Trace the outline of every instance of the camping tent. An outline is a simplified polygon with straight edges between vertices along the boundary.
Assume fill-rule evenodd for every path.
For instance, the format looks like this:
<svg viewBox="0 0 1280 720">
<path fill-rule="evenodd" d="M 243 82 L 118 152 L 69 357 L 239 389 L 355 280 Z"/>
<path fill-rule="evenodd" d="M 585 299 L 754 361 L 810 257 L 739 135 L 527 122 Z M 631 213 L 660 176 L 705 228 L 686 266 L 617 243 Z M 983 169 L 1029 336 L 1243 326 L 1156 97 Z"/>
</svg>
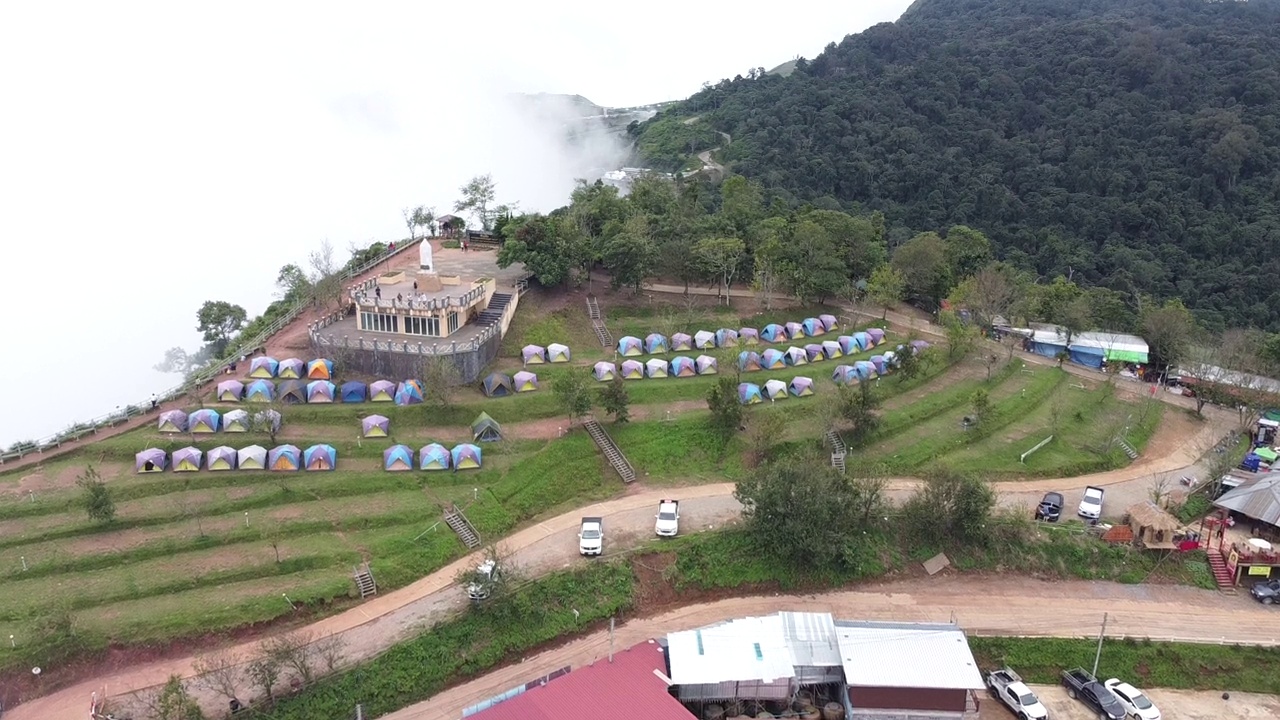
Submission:
<svg viewBox="0 0 1280 720">
<path fill-rule="evenodd" d="M 306 378 L 313 380 L 331 380 L 332 378 L 334 365 L 332 361 L 324 358 L 318 358 L 308 362 L 306 366 Z"/>
<path fill-rule="evenodd" d="M 571 353 L 569 347 L 565 345 L 557 343 L 552 343 L 547 346 L 547 355 L 550 362 L 555 363 L 568 363 L 571 359 Z"/>
<path fill-rule="evenodd" d="M 202 408 L 191 413 L 188 417 L 188 424 L 189 432 L 194 433 L 217 433 L 221 426 L 221 416 L 217 411 L 207 408 Z"/>
<path fill-rule="evenodd" d="M 643 346 L 642 342 L 639 338 L 632 336 L 624 336 L 619 339 L 617 347 L 617 352 L 623 356 L 637 356 L 643 354 Z"/>
<path fill-rule="evenodd" d="M 396 385 L 390 381 L 384 380 L 377 380 L 370 384 L 368 389 L 369 395 L 370 402 L 393 402 L 396 391 Z"/>
<path fill-rule="evenodd" d="M 874 364 L 868 361 L 858 361 L 854 363 L 854 370 L 860 380 L 863 380 L 878 377 L 879 374 Z"/>
<path fill-rule="evenodd" d="M 188 417 L 186 413 L 180 410 L 169 410 L 161 413 L 158 420 L 158 431 L 168 433 L 177 433 L 186 432 L 188 425 Z"/>
<path fill-rule="evenodd" d="M 334 402 L 336 391 L 336 386 L 331 382 L 327 380 L 315 380 L 307 384 L 306 389 L 306 394 L 308 403 L 330 403 Z"/>
<path fill-rule="evenodd" d="M 825 334 L 826 330 L 825 326 L 818 318 L 806 318 L 800 323 L 806 336 L 813 337 Z"/>
<path fill-rule="evenodd" d="M 642 379 L 644 376 L 644 365 L 638 361 L 634 360 L 624 360 L 621 366 L 621 373 L 623 378 L 627 380 Z"/>
<path fill-rule="evenodd" d="M 397 405 L 404 406 L 415 404 L 423 402 L 423 395 L 421 387 L 416 380 L 405 380 L 397 385 L 395 393 L 394 400 Z"/>
<path fill-rule="evenodd" d="M 471 424 L 473 439 L 479 442 L 488 442 L 501 440 L 502 438 L 500 425 L 491 417 L 486 413 L 482 412 Z"/>
<path fill-rule="evenodd" d="M 829 314 L 822 314 L 817 317 L 826 332 L 830 332 L 838 329 L 837 317 Z"/>
<path fill-rule="evenodd" d="M 762 360 L 760 354 L 753 351 L 743 351 L 739 353 L 737 363 L 738 369 L 743 372 L 752 372 L 762 370 Z"/>
<path fill-rule="evenodd" d="M 698 375 L 703 375 L 716 374 L 718 370 L 716 358 L 708 355 L 699 355 L 695 362 L 696 371 Z"/>
<path fill-rule="evenodd" d="M 387 437 L 389 434 L 389 418 L 379 415 L 371 415 L 361 419 L 362 437 Z"/>
<path fill-rule="evenodd" d="M 883 330 L 879 328 L 870 328 L 866 331 L 872 343 L 872 346 L 877 346 L 881 344 L 885 341 L 885 334 Z"/>
<path fill-rule="evenodd" d="M 737 346 L 739 339 L 739 333 L 735 330 L 727 328 L 721 328 L 715 332 L 715 343 L 717 347 L 725 348 Z"/>
<path fill-rule="evenodd" d="M 804 349 L 808 362 L 814 362 L 826 359 L 826 356 L 823 345 L 818 343 L 811 343 L 805 345 Z"/>
<path fill-rule="evenodd" d="M 267 452 L 265 448 L 257 445 L 253 445 L 240 449 L 237 453 L 237 468 L 241 470 L 260 470 L 265 469 L 266 465 Z"/>
<path fill-rule="evenodd" d="M 431 443 L 421 448 L 419 455 L 419 467 L 423 470 L 442 470 L 451 468 L 451 456 L 449 450 L 442 445 L 435 443 Z"/>
<path fill-rule="evenodd" d="M 277 386 L 278 397 L 281 402 L 293 404 L 300 404 L 306 402 L 306 387 L 301 380 L 284 380 Z"/>
<path fill-rule="evenodd" d="M 594 364 L 593 369 L 593 375 L 597 381 L 611 381 L 615 376 L 617 372 L 617 368 L 614 363 L 605 361 L 599 361 Z"/>
<path fill-rule="evenodd" d="M 1105 354 L 1102 348 L 1081 344 L 1073 343 L 1067 346 L 1067 351 L 1071 362 L 1088 367 L 1097 369 L 1102 368 L 1105 362 Z"/>
<path fill-rule="evenodd" d="M 694 344 L 697 349 L 710 349 L 716 347 L 716 333 L 708 331 L 702 330 L 694 333 Z"/>
<path fill-rule="evenodd" d="M 859 353 L 863 348 L 854 340 L 853 336 L 844 335 L 837 338 L 837 342 L 843 354 L 847 355 Z"/>
<path fill-rule="evenodd" d="M 927 341 L 919 340 L 914 340 L 910 342 L 910 345 L 915 352 L 919 352 L 928 348 L 930 345 Z"/>
<path fill-rule="evenodd" d="M 218 402 L 238 402 L 242 399 L 245 387 L 244 384 L 237 380 L 227 380 L 217 384 L 215 396 Z"/>
<path fill-rule="evenodd" d="M 830 340 L 822 342 L 821 347 L 826 359 L 835 359 L 843 356 L 844 352 L 839 342 Z"/>
<path fill-rule="evenodd" d="M 365 383 L 358 381 L 349 381 L 342 384 L 340 390 L 341 402 L 346 403 L 363 403 L 367 398 L 367 387 Z"/>
<path fill-rule="evenodd" d="M 887 368 L 887 362 L 882 354 L 878 354 L 870 357 L 869 360 L 875 367 L 877 374 L 882 375 L 886 374 Z"/>
<path fill-rule="evenodd" d="M 788 388 L 787 383 L 777 379 L 769 379 L 764 385 L 762 391 L 764 396 L 771 400 L 784 399 L 788 398 Z"/>
<path fill-rule="evenodd" d="M 811 378 L 802 376 L 796 376 L 790 382 L 788 388 L 791 394 L 798 397 L 809 396 L 813 394 L 813 382 Z"/>
<path fill-rule="evenodd" d="M 540 364 L 546 362 L 546 349 L 540 345 L 527 345 L 522 348 L 522 359 L 524 364 Z"/>
<path fill-rule="evenodd" d="M 752 383 L 741 383 L 738 387 L 738 395 L 740 403 L 745 405 L 759 403 L 763 401 L 760 387 Z"/>
<path fill-rule="evenodd" d="M 194 472 L 200 469 L 202 462 L 203 454 L 201 450 L 193 446 L 189 446 L 174 451 L 172 459 L 174 472 Z"/>
<path fill-rule="evenodd" d="M 482 383 L 482 388 L 485 395 L 489 397 L 502 397 L 507 396 L 514 392 L 514 388 L 511 377 L 505 373 L 495 372 L 485 377 Z"/>
<path fill-rule="evenodd" d="M 685 356 L 677 356 L 671 359 L 669 370 L 670 375 L 676 377 L 691 377 L 697 374 L 696 366 L 692 358 Z"/>
<path fill-rule="evenodd" d="M 805 349 L 792 346 L 787 349 L 784 354 L 786 364 L 796 366 L 808 364 L 808 355 Z"/>
<path fill-rule="evenodd" d="M 223 417 L 223 432 L 247 432 L 251 429 L 249 413 L 241 408 L 227 412 Z"/>
<path fill-rule="evenodd" d="M 788 338 L 793 340 L 802 338 L 806 336 L 805 328 L 801 323 L 793 322 L 786 322 L 785 326 Z"/>
<path fill-rule="evenodd" d="M 304 454 L 304 464 L 307 471 L 332 471 L 336 466 L 336 449 L 328 444 L 318 444 L 307 448 Z"/>
<path fill-rule="evenodd" d="M 295 471 L 299 469 L 301 464 L 301 455 L 299 450 L 296 446 L 285 444 L 271 449 L 267 455 L 267 468 L 273 471 Z"/>
<path fill-rule="evenodd" d="M 481 448 L 476 445 L 464 443 L 456 446 L 452 449 L 451 458 L 453 469 L 458 470 L 480 468 L 482 463 L 482 455 Z"/>
<path fill-rule="evenodd" d="M 135 454 L 135 468 L 137 472 L 142 473 L 162 472 L 166 468 L 167 456 L 163 450 L 155 448 L 150 448 Z"/>
<path fill-rule="evenodd" d="M 648 378 L 668 377 L 668 362 L 659 358 L 651 358 L 646 363 L 646 374 Z"/>
<path fill-rule="evenodd" d="M 834 368 L 832 375 L 832 379 L 835 383 L 845 385 L 857 381 L 858 377 L 853 367 L 849 365 L 839 365 Z"/>
<path fill-rule="evenodd" d="M 859 351 L 864 351 L 873 347 L 873 342 L 870 335 L 866 332 L 860 331 L 855 333 L 851 336 Z"/>
<path fill-rule="evenodd" d="M 768 343 L 784 342 L 788 339 L 787 330 L 782 325 L 776 324 L 768 324 L 760 331 L 760 339 Z"/>
<path fill-rule="evenodd" d="M 538 379 L 536 374 L 528 371 L 521 371 L 514 374 L 513 382 L 516 392 L 526 392 L 533 391 L 538 389 Z"/>
<path fill-rule="evenodd" d="M 253 414 L 252 425 L 256 428 L 273 431 L 278 431 L 282 423 L 282 417 L 280 413 L 274 410 L 269 409 Z"/>
<path fill-rule="evenodd" d="M 306 366 L 299 358 L 289 358 L 280 361 L 277 368 L 276 377 L 283 379 L 300 379 L 306 374 Z"/>
<path fill-rule="evenodd" d="M 738 342 L 744 345 L 758 345 L 761 341 L 760 331 L 753 328 L 744 327 L 737 330 Z"/>
<path fill-rule="evenodd" d="M 383 453 L 384 470 L 389 471 L 407 471 L 413 469 L 412 452 L 409 447 L 401 444 L 397 444 L 385 449 Z"/>
<path fill-rule="evenodd" d="M 273 358 L 265 356 L 261 356 L 252 359 L 250 365 L 248 377 L 262 379 L 270 379 L 276 377 L 279 363 Z"/>
<path fill-rule="evenodd" d="M 761 354 L 761 366 L 765 369 L 779 369 L 786 366 L 786 353 L 774 348 L 768 348 Z"/>
<path fill-rule="evenodd" d="M 670 350 L 674 352 L 693 350 L 693 339 L 689 334 L 677 332 L 673 334 L 670 339 Z"/>
<path fill-rule="evenodd" d="M 228 446 L 220 446 L 209 450 L 206 456 L 206 469 L 212 471 L 234 470 L 236 468 L 237 454 L 236 450 Z"/>
<path fill-rule="evenodd" d="M 663 335 L 659 333 L 651 333 L 645 337 L 644 344 L 645 351 L 649 354 L 661 354 L 669 352 L 669 346 L 667 338 Z"/>
<path fill-rule="evenodd" d="M 276 391 L 275 385 L 269 380 L 258 379 L 251 382 L 247 387 L 245 393 L 245 400 L 249 402 L 271 402 L 274 400 Z"/>
</svg>

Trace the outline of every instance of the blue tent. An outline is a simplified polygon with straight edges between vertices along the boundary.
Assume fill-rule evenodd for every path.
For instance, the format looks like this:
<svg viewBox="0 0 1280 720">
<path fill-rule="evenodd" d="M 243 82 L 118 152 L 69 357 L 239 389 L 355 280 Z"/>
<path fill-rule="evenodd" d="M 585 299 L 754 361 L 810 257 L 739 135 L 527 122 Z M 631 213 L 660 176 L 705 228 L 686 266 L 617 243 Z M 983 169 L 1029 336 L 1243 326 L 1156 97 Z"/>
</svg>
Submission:
<svg viewBox="0 0 1280 720">
<path fill-rule="evenodd" d="M 617 353 L 623 356 L 637 356 L 643 354 L 643 343 L 639 338 L 632 336 L 624 336 L 619 339 L 617 346 Z"/>
<path fill-rule="evenodd" d="M 715 342 L 718 347 L 735 347 L 738 343 L 738 332 L 732 329 L 726 328 L 721 328 L 715 332 Z"/>
<path fill-rule="evenodd" d="M 764 369 L 777 369 L 784 368 L 787 364 L 785 353 L 774 348 L 767 348 L 761 356 L 761 364 Z"/>
<path fill-rule="evenodd" d="M 1097 347 L 1093 347 L 1073 344 L 1068 347 L 1069 358 L 1071 362 L 1082 365 L 1094 368 L 1101 368 L 1105 362 L 1104 349 Z"/>
<path fill-rule="evenodd" d="M 413 461 L 412 452 L 410 448 L 404 445 L 394 445 L 383 452 L 384 465 L 384 470 L 391 471 L 405 471 L 413 469 Z"/>
<path fill-rule="evenodd" d="M 745 372 L 750 372 L 762 370 L 761 358 L 759 354 L 753 351 L 743 351 L 739 353 L 737 362 L 739 370 Z"/>
<path fill-rule="evenodd" d="M 309 471 L 330 471 L 336 467 L 336 450 L 333 446 L 326 444 L 317 444 L 306 449 L 303 454 L 304 468 Z"/>
<path fill-rule="evenodd" d="M 252 382 L 247 386 L 245 393 L 245 400 L 249 402 L 271 402 L 275 396 L 275 385 L 271 381 L 259 379 Z"/>
<path fill-rule="evenodd" d="M 419 467 L 423 470 L 442 470 L 449 469 L 452 465 L 450 451 L 442 445 L 437 443 L 431 443 L 421 448 L 419 458 Z"/>
<path fill-rule="evenodd" d="M 854 333 L 852 336 L 853 342 L 856 343 L 860 350 L 864 351 L 873 347 L 873 341 L 868 333 L 859 331 Z"/>
<path fill-rule="evenodd" d="M 482 452 L 479 446 L 473 444 L 463 443 L 455 446 L 451 452 L 451 458 L 454 469 L 457 470 L 477 468 L 481 467 L 482 461 Z"/>
<path fill-rule="evenodd" d="M 663 335 L 659 333 L 652 333 L 646 336 L 644 344 L 646 352 L 650 354 L 663 354 L 669 352 L 669 346 L 667 338 Z"/>
<path fill-rule="evenodd" d="M 343 384 L 340 391 L 341 397 L 341 401 L 345 403 L 358 403 L 365 402 L 367 397 L 367 387 L 364 382 L 354 381 L 350 381 Z"/>
<path fill-rule="evenodd" d="M 862 380 L 878 377 L 878 373 L 874 364 L 868 361 L 856 361 L 853 367 L 855 374 Z"/>
<path fill-rule="evenodd" d="M 818 318 L 807 318 L 802 321 L 801 325 L 806 336 L 812 337 L 825 334 L 826 329 L 823 323 Z"/>
<path fill-rule="evenodd" d="M 395 393 L 394 400 L 397 405 L 404 406 L 423 402 L 423 396 L 421 388 L 416 380 L 406 380 L 398 385 Z"/>
<path fill-rule="evenodd" d="M 855 371 L 854 367 L 849 365 L 839 365 L 833 370 L 832 377 L 833 381 L 839 384 L 849 384 L 858 380 L 858 376 Z"/>
<path fill-rule="evenodd" d="M 768 343 L 785 342 L 788 338 L 787 331 L 783 326 L 776 324 L 769 324 L 762 329 L 760 335 L 761 339 Z"/>
<path fill-rule="evenodd" d="M 738 387 L 738 395 L 740 403 L 746 405 L 759 403 L 763 402 L 763 397 L 759 386 L 752 383 L 741 383 Z"/>
</svg>

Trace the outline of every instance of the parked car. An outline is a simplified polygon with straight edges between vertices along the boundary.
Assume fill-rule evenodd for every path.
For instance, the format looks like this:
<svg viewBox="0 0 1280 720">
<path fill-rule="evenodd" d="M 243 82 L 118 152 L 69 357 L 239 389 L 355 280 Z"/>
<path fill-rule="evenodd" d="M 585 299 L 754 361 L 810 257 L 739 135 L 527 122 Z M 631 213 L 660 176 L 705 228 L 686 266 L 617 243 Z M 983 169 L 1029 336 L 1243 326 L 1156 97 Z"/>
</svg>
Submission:
<svg viewBox="0 0 1280 720">
<path fill-rule="evenodd" d="M 1255 583 L 1251 589 L 1250 593 L 1254 599 L 1266 605 L 1271 605 L 1280 602 L 1280 579 L 1274 579 Z"/>
<path fill-rule="evenodd" d="M 1061 493 L 1050 491 L 1045 494 L 1036 510 L 1035 517 L 1036 520 L 1044 520 L 1050 522 L 1055 522 L 1059 520 L 1064 501 Z"/>
<path fill-rule="evenodd" d="M 664 499 L 659 502 L 658 511 L 656 515 L 655 532 L 658 536 L 669 537 L 677 535 L 679 518 L 679 500 Z"/>
<path fill-rule="evenodd" d="M 1009 708 L 1019 720 L 1048 720 L 1048 711 L 1033 692 L 1029 689 L 1018 674 L 1009 667 L 987 673 L 986 683 L 992 696 L 997 698 Z"/>
<path fill-rule="evenodd" d="M 1062 673 L 1062 684 L 1066 688 L 1070 698 L 1078 700 L 1094 711 L 1101 720 L 1126 720 L 1126 712 L 1115 695 L 1089 672 L 1080 667 Z"/>
<path fill-rule="evenodd" d="M 601 555 L 603 545 L 603 519 L 599 517 L 582 517 L 579 535 L 580 554 L 585 555 Z"/>
<path fill-rule="evenodd" d="M 1105 685 L 1115 696 L 1126 711 L 1127 715 L 1137 720 L 1161 720 L 1161 714 L 1157 707 L 1139 690 L 1131 685 L 1115 678 L 1106 681 Z"/>
<path fill-rule="evenodd" d="M 500 580 L 501 572 L 495 561 L 490 559 L 483 562 L 478 566 L 473 581 L 467 585 L 467 596 L 474 602 L 480 602 L 490 598 L 493 586 Z"/>
<path fill-rule="evenodd" d="M 1084 489 L 1084 494 L 1080 502 L 1078 510 L 1078 515 L 1087 519 L 1098 520 L 1101 516 L 1105 491 L 1101 487 L 1089 486 Z"/>
</svg>

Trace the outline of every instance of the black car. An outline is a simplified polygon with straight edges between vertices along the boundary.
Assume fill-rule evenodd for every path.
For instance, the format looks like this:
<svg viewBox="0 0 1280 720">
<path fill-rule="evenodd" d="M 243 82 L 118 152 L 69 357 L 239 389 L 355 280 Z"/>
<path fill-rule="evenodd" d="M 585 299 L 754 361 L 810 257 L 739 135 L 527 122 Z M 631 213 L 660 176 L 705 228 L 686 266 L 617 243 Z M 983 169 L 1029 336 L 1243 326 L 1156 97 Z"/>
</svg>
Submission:
<svg viewBox="0 0 1280 720">
<path fill-rule="evenodd" d="M 1094 711 L 1101 720 L 1125 720 L 1126 712 L 1114 694 L 1102 683 L 1097 681 L 1092 674 L 1080 667 L 1063 673 L 1063 684 L 1067 689 L 1069 697 L 1078 700 Z"/>
<path fill-rule="evenodd" d="M 1054 522 L 1058 521 L 1064 502 L 1063 497 L 1061 493 L 1051 491 L 1045 494 L 1045 495 L 1036 509 L 1035 520 L 1044 520 L 1050 522 Z"/>
<path fill-rule="evenodd" d="M 1252 587 L 1250 592 L 1254 599 L 1264 604 L 1269 605 L 1280 603 L 1280 579 L 1275 579 L 1257 583 Z"/>
</svg>

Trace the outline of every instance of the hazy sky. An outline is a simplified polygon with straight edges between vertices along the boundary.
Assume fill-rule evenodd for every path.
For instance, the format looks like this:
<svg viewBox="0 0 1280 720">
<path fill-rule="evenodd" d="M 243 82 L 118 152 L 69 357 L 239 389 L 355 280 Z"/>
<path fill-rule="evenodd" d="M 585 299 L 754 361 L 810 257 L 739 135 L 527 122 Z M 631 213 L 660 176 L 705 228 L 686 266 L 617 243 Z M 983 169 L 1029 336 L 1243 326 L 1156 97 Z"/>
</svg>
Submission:
<svg viewBox="0 0 1280 720">
<path fill-rule="evenodd" d="M 601 105 L 625 106 L 684 97 L 710 82 L 801 55 L 812 58 L 829 42 L 900 15 L 910 2 L 800 2 L 781 11 L 750 12 L 739 4 L 656 1 L 638 4 L 586 2 L 297 3 L 4 2 L 0 15 L 0 283 L 7 301 L 0 327 L 0 375 L 6 386 L 0 445 L 49 434 L 176 384 L 180 378 L 150 370 L 169 346 L 198 347 L 194 313 L 205 299 L 231 300 L 256 315 L 272 300 L 276 272 L 328 239 L 346 260 L 348 245 L 404 237 L 400 208 L 423 203 L 447 213 L 467 178 L 490 171 L 498 184 L 499 201 L 518 201 L 524 210 L 549 210 L 564 203 L 575 176 L 617 148 L 570 153 L 552 140 L 552 128 L 521 120 L 501 99 L 507 91 L 577 93 Z"/>
</svg>

